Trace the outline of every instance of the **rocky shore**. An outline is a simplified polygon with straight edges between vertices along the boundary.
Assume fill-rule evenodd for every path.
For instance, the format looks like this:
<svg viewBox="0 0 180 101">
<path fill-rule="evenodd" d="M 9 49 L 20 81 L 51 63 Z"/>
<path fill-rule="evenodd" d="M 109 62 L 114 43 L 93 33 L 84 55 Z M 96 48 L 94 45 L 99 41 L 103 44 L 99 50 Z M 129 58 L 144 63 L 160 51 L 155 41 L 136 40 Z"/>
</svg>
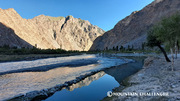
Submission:
<svg viewBox="0 0 180 101">
<path fill-rule="evenodd" d="M 110 99 L 110 100 L 115 101 L 180 101 L 180 64 L 180 58 L 176 59 L 175 58 L 174 71 L 171 70 L 172 66 L 171 63 L 166 62 L 164 58 L 162 57 L 149 57 L 145 60 L 144 65 L 142 70 L 141 70 L 137 73 L 126 79 L 128 82 L 128 87 L 126 84 L 126 87 L 122 89 L 122 87 L 119 87 L 114 90 L 115 91 L 110 94 L 112 96 Z"/>
</svg>

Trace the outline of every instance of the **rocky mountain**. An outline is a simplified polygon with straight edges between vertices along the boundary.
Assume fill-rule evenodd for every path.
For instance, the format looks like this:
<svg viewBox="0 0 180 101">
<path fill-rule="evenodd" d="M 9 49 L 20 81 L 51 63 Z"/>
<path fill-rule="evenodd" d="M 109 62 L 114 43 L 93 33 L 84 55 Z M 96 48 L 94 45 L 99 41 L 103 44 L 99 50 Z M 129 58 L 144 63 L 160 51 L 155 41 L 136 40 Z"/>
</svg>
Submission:
<svg viewBox="0 0 180 101">
<path fill-rule="evenodd" d="M 146 41 L 147 32 L 149 29 L 151 27 L 163 18 L 171 15 L 179 11 L 180 11 L 180 0 L 155 0 L 150 4 L 143 8 L 142 10 L 133 12 L 133 13 L 122 20 L 118 22 L 112 30 L 108 31 L 101 36 L 100 36 L 95 40 L 93 46 L 92 44 L 91 50 L 100 50 L 107 49 L 105 48 L 111 49 L 114 47 L 121 46 L 128 47 L 129 44 L 130 48 L 133 44 L 134 48 L 141 48 L 142 44 L 142 43 Z"/>
<path fill-rule="evenodd" d="M 81 50 L 79 51 L 85 50 L 89 50 L 89 49 L 93 43 L 93 42 L 96 38 L 104 33 L 104 31 L 98 27 L 93 25 L 88 21 L 83 20 L 76 18 L 72 16 L 62 17 L 53 17 L 42 15 L 36 17 L 32 19 L 23 19 L 15 10 L 11 8 L 12 9 L 0 9 L 0 42 L 1 40 L 0 46 L 7 45 L 11 46 L 12 47 L 31 47 L 35 46 L 39 48 L 46 49 L 50 48 L 53 49 L 61 48 L 67 50 Z"/>
</svg>

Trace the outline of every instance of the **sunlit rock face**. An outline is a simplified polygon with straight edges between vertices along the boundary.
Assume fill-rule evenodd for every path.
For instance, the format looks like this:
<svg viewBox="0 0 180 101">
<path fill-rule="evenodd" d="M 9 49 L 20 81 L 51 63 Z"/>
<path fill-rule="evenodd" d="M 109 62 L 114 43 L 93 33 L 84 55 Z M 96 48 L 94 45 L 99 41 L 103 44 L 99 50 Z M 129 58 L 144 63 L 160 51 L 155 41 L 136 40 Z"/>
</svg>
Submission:
<svg viewBox="0 0 180 101">
<path fill-rule="evenodd" d="M 3 26 L 0 26 L 0 38 L 2 43 L 0 44 L 1 46 L 5 44 L 10 46 L 23 47 L 30 47 L 35 46 L 39 48 L 46 49 L 50 48 L 53 49 L 61 48 L 67 50 L 81 50 L 79 51 L 85 50 L 89 50 L 89 49 L 93 43 L 93 42 L 98 36 L 103 34 L 104 32 L 103 30 L 98 27 L 93 25 L 88 21 L 83 20 L 72 17 L 74 16 L 60 17 L 53 17 L 42 15 L 36 17 L 32 19 L 24 19 L 13 9 L 5 9 L 7 10 L 0 9 L 0 22 Z M 5 30 L 4 26 L 10 29 L 10 31 Z"/>
<path fill-rule="evenodd" d="M 133 12 L 133 13 L 117 23 L 112 30 L 108 31 L 101 36 L 100 36 L 95 40 L 93 46 L 92 44 L 91 50 L 97 50 L 97 49 L 101 50 L 106 49 L 106 46 L 108 49 L 112 49 L 114 47 L 121 46 L 128 47 L 129 44 L 130 48 L 133 44 L 134 48 L 141 48 L 143 42 L 147 41 L 146 40 L 147 31 L 155 24 L 163 18 L 171 15 L 179 11 L 180 11 L 180 0 L 155 0 L 150 4 L 143 8 L 142 10 Z"/>
</svg>

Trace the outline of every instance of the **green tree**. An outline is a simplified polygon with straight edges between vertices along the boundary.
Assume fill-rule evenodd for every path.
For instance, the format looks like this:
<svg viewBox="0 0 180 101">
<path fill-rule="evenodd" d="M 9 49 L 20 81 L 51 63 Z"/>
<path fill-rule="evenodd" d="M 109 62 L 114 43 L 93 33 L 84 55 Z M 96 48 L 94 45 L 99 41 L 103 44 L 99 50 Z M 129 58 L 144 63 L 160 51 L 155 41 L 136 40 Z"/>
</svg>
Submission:
<svg viewBox="0 0 180 101">
<path fill-rule="evenodd" d="M 116 51 L 119 51 L 119 47 L 117 45 L 116 47 Z"/>
<path fill-rule="evenodd" d="M 177 58 L 178 46 L 179 43 L 178 43 L 180 40 L 180 14 L 178 13 L 175 14 L 169 17 L 162 19 L 158 24 L 153 27 L 149 33 L 151 33 L 148 38 L 149 38 L 148 42 L 150 42 L 147 44 L 151 44 L 156 42 L 157 41 L 160 42 L 160 45 L 164 45 L 167 49 L 171 51 L 172 57 L 172 65 L 174 61 L 174 50 Z M 156 40 L 155 42 L 151 42 L 152 40 L 152 35 L 155 40 Z"/>
<path fill-rule="evenodd" d="M 180 39 L 180 14 L 178 13 L 175 14 L 167 18 L 165 18 L 160 22 L 161 28 L 161 33 L 157 33 L 159 34 L 157 35 L 159 40 L 164 40 L 164 42 L 165 46 L 169 48 L 171 52 L 171 54 L 175 54 L 173 53 L 175 50 L 176 56 L 177 58 L 178 44 L 178 43 Z"/>
<path fill-rule="evenodd" d="M 122 45 L 120 48 L 120 51 L 124 51 L 124 47 Z"/>
<path fill-rule="evenodd" d="M 115 51 L 116 50 L 114 46 L 113 47 L 113 51 Z"/>
<path fill-rule="evenodd" d="M 108 47 L 106 47 L 106 50 L 108 50 Z"/>
<path fill-rule="evenodd" d="M 167 62 L 171 62 L 167 55 L 167 54 L 163 47 L 161 46 L 163 42 L 160 40 L 159 41 L 157 36 L 156 36 L 158 32 L 159 34 L 159 30 L 160 30 L 158 26 L 154 26 L 151 30 L 148 31 L 147 42 L 147 46 L 154 47 L 155 46 L 159 47 L 159 48 L 162 52 L 164 55 Z"/>
<path fill-rule="evenodd" d="M 142 46 L 142 50 L 144 50 L 145 44 L 146 43 L 142 43 L 141 48 Z"/>
<path fill-rule="evenodd" d="M 130 51 L 131 49 L 130 50 L 130 45 L 128 45 L 128 49 L 126 50 Z"/>
<path fill-rule="evenodd" d="M 134 46 L 133 44 L 131 49 L 134 50 Z"/>
</svg>

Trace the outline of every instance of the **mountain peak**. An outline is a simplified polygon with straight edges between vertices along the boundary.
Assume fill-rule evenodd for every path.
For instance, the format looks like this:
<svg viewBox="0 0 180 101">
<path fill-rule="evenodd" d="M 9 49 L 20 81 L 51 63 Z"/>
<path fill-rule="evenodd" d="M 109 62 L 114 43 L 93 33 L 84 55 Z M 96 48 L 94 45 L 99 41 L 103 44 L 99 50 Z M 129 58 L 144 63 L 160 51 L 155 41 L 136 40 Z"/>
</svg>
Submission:
<svg viewBox="0 0 180 101">
<path fill-rule="evenodd" d="M 71 18 L 75 18 L 71 15 L 66 16 L 68 17 Z"/>
<path fill-rule="evenodd" d="M 15 11 L 15 9 L 13 8 L 9 8 L 6 10 Z"/>
<path fill-rule="evenodd" d="M 13 9 L 9 9 L 5 10 L 1 10 L 0 14 L 3 13 L 0 17 L 0 24 L 3 23 L 0 27 L 0 36 L 4 37 L 0 37 L 1 41 L 0 46 L 2 46 L 5 44 L 10 46 L 27 47 L 32 46 L 36 46 L 37 48 L 48 49 L 48 48 L 55 49 L 59 48 L 67 50 L 81 50 L 79 51 L 85 50 L 83 51 L 89 50 L 95 39 L 104 32 L 103 30 L 93 25 L 86 21 L 83 23 L 78 19 L 70 15 L 66 17 L 54 17 L 42 15 L 37 16 L 32 19 L 24 19 L 17 14 L 19 13 L 14 13 L 12 12 L 17 12 Z M 6 41 L 8 40 L 12 40 L 10 42 Z M 9 28 L 4 28 L 7 26 Z M 12 37 L 10 36 L 15 35 Z M 10 31 L 7 30 L 12 30 Z M 18 39 L 16 38 L 19 37 Z M 17 42 L 22 42 L 20 43 Z"/>
<path fill-rule="evenodd" d="M 0 8 L 1 11 L 6 11 L 18 13 L 13 9 L 15 8 L 11 8 L 5 9 Z"/>
</svg>

